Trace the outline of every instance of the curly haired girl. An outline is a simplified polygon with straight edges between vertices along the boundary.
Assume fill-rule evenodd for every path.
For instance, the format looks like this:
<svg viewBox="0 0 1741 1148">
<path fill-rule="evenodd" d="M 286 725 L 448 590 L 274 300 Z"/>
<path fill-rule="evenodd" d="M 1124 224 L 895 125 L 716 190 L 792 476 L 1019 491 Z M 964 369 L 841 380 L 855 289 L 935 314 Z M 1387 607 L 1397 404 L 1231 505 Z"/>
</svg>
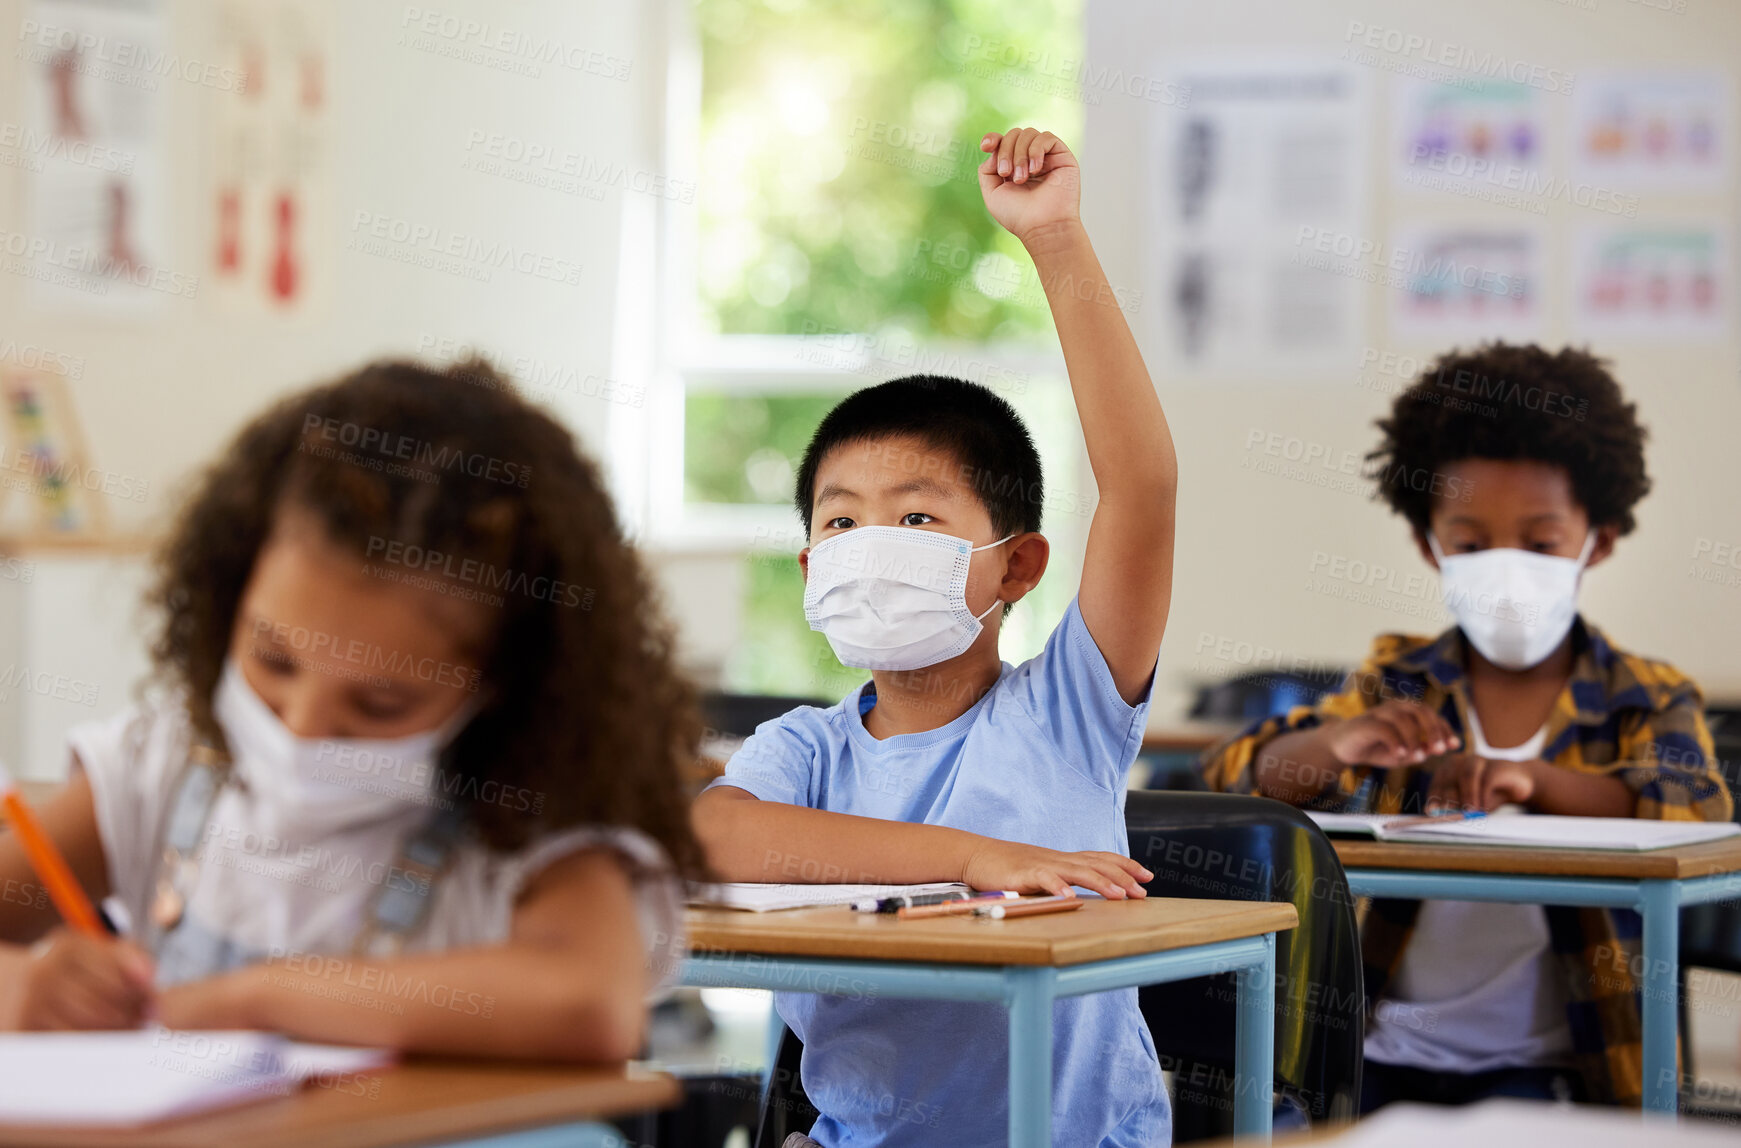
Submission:
<svg viewBox="0 0 1741 1148">
<path fill-rule="evenodd" d="M 642 1044 L 646 994 L 676 970 L 679 877 L 700 873 L 702 857 L 689 829 L 679 771 L 694 755 L 700 724 L 635 555 L 623 538 L 597 471 L 557 423 L 519 398 L 505 379 L 473 362 L 438 373 L 408 362 L 382 362 L 282 401 L 248 425 L 198 482 L 157 559 L 154 685 L 130 711 L 73 731 L 71 779 L 42 813 L 84 885 L 132 919 L 128 941 L 93 939 L 61 929 L 37 898 L 6 898 L 0 911 L 0 1028 L 127 1028 L 152 1015 L 173 1028 L 269 1028 L 300 1038 L 437 1052 L 621 1060 Z M 0 836 L 0 879 L 32 880 L 16 843 Z"/>
</svg>

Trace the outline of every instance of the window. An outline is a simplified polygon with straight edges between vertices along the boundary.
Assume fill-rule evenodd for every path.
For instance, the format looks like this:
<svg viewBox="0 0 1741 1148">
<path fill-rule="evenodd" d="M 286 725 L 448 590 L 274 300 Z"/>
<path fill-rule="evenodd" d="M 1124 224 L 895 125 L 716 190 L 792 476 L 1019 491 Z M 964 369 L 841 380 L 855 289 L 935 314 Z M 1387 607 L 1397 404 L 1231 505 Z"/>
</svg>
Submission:
<svg viewBox="0 0 1741 1148">
<path fill-rule="evenodd" d="M 664 502 L 652 507 L 666 543 L 739 547 L 746 565 L 740 635 L 723 683 L 735 690 L 837 698 L 864 676 L 836 664 L 824 640 L 804 625 L 796 553 L 805 540 L 790 504 L 793 473 L 810 434 L 827 409 L 848 391 L 906 373 L 943 373 L 980 381 L 1009 398 L 1034 430 L 1054 491 L 1078 484 L 1080 441 L 1047 307 L 1024 251 L 984 211 L 974 174 L 985 129 L 1039 122 L 1079 139 L 1083 96 L 1068 78 L 1083 36 L 1080 0 L 929 0 L 868 7 L 845 0 L 692 0 L 690 41 L 676 56 L 696 74 L 672 84 L 694 102 L 672 108 L 675 147 L 693 145 L 698 161 L 696 207 L 666 232 L 694 260 L 672 259 L 665 297 L 678 315 L 668 369 L 681 383 L 681 406 L 654 428 L 649 465 L 663 471 Z M 1036 594 L 1006 620 L 1006 657 L 1034 653 L 1075 588 L 1073 560 L 1088 518 L 1048 511 L 1055 566 Z"/>
</svg>

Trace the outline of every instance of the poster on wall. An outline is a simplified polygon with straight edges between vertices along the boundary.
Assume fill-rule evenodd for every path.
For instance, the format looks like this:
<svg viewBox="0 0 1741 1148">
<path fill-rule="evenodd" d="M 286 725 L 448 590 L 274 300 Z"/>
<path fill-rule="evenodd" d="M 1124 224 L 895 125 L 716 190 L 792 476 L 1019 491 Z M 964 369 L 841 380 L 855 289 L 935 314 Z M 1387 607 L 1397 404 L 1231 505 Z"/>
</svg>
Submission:
<svg viewBox="0 0 1741 1148">
<path fill-rule="evenodd" d="M 1148 204 L 1150 281 L 1147 290 L 1169 372 L 1202 377 L 1236 377 L 1258 381 L 1343 373 L 1364 346 L 1364 281 L 1316 259 L 1319 240 L 1358 242 L 1369 227 L 1366 196 L 1367 79 L 1348 65 L 1297 59 L 1223 61 L 1178 61 L 1167 69 L 1185 98 L 1182 105 L 1155 108 Z"/>
<path fill-rule="evenodd" d="M 1476 224 L 1435 224 L 1396 228 L 1385 257 L 1396 277 L 1390 291 L 1390 327 L 1393 335 L 1432 343 L 1492 338 L 1527 339 L 1540 337 L 1543 318 L 1545 239 L 1538 228 Z"/>
<path fill-rule="evenodd" d="M 1732 310 L 1732 257 L 1728 228 L 1714 221 L 1705 223 L 1591 225 L 1579 230 L 1574 249 L 1572 319 L 1575 338 L 1610 341 L 1614 339 L 1692 341 L 1727 339 Z"/>
<path fill-rule="evenodd" d="M 1455 85 L 1399 76 L 1392 82 L 1390 167 L 1395 185 L 1401 189 L 1441 190 L 1477 198 L 1499 197 L 1540 183 L 1546 160 L 1547 123 L 1540 89 L 1500 79 Z"/>
<path fill-rule="evenodd" d="M 31 299 L 49 307 L 103 312 L 134 311 L 197 295 L 198 277 L 173 264 L 167 227 L 168 203 L 163 145 L 166 86 L 178 78 L 177 58 L 168 51 L 161 5 L 155 0 L 98 3 L 91 0 L 31 0 L 20 23 L 16 52 L 24 83 L 24 136 L 35 161 L 23 169 Z"/>
<path fill-rule="evenodd" d="M 1731 80 L 1722 72 L 1689 70 L 1672 72 L 1592 72 L 1581 76 L 1573 103 L 1573 160 L 1576 176 L 1593 184 L 1629 190 L 1642 189 L 1720 191 L 1729 177 L 1734 145 Z"/>
<path fill-rule="evenodd" d="M 330 235 L 330 118 L 331 10 L 327 0 L 223 0 L 213 7 L 213 54 L 246 80 L 213 102 L 209 120 L 210 180 L 204 196 L 210 232 L 206 248 L 207 271 L 223 309 L 247 313 L 304 314 L 323 303 L 330 287 L 333 259 L 325 236 Z"/>
<path fill-rule="evenodd" d="M 4 406 L 4 416 L 0 418 L 0 526 L 15 535 L 51 535 L 96 538 L 108 533 L 110 523 L 104 488 L 107 475 L 92 466 L 72 393 L 64 377 L 49 372 L 0 367 L 0 401 Z"/>
</svg>

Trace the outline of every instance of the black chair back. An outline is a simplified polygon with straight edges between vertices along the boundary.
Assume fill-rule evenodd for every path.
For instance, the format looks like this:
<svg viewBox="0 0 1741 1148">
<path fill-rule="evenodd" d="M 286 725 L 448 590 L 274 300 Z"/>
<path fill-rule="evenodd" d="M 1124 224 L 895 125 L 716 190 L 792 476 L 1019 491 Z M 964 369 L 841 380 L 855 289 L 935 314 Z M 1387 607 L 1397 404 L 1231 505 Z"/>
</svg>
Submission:
<svg viewBox="0 0 1741 1148">
<path fill-rule="evenodd" d="M 1353 902 L 1342 867 L 1328 841 L 1306 815 L 1287 804 L 1265 798 L 1215 793 L 1134 790 L 1126 798 L 1131 855 L 1156 875 L 1146 888 L 1154 896 L 1290 901 L 1299 912 L 1299 928 L 1277 935 L 1276 1087 L 1317 1123 L 1353 1119 L 1358 1107 L 1365 1018 L 1361 955 Z M 1236 1002 L 1235 976 L 1226 975 L 1144 987 L 1138 997 L 1164 1067 L 1174 1074 L 1174 1140 L 1178 1143 L 1231 1136 Z"/>
<path fill-rule="evenodd" d="M 1325 695 L 1337 691 L 1348 677 L 1346 669 L 1331 667 L 1315 667 L 1300 672 L 1282 671 L 1248 673 L 1199 687 L 1189 714 L 1189 718 L 1250 722 L 1286 712 L 1295 706 L 1313 704 Z"/>
</svg>

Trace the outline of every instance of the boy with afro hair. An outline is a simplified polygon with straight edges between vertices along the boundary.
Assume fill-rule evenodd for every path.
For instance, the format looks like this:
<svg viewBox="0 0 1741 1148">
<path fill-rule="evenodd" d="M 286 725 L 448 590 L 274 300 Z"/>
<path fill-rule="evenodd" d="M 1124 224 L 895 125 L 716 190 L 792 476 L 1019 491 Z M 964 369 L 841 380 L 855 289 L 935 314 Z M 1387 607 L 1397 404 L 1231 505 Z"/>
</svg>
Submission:
<svg viewBox="0 0 1741 1148">
<path fill-rule="evenodd" d="M 1603 362 L 1584 351 L 1495 344 L 1444 355 L 1396 400 L 1373 455 L 1380 496 L 1406 520 L 1423 560 L 1438 570 L 1444 602 L 1456 625 L 1437 637 L 1382 634 L 1342 692 L 1259 723 L 1209 753 L 1202 768 L 1211 786 L 1333 811 L 1411 813 L 1516 807 L 1535 813 L 1716 821 L 1729 819 L 1733 803 L 1715 763 L 1698 687 L 1670 666 L 1618 649 L 1576 609 L 1579 583 L 1635 526 L 1633 507 L 1648 491 L 1642 426 Z M 1363 1111 L 1398 1099 L 1459 1104 L 1498 1094 L 1640 1104 L 1640 1010 L 1630 960 L 1639 925 L 1631 911 L 1512 904 L 1374 899 L 1362 925 L 1368 1015 Z"/>
</svg>

